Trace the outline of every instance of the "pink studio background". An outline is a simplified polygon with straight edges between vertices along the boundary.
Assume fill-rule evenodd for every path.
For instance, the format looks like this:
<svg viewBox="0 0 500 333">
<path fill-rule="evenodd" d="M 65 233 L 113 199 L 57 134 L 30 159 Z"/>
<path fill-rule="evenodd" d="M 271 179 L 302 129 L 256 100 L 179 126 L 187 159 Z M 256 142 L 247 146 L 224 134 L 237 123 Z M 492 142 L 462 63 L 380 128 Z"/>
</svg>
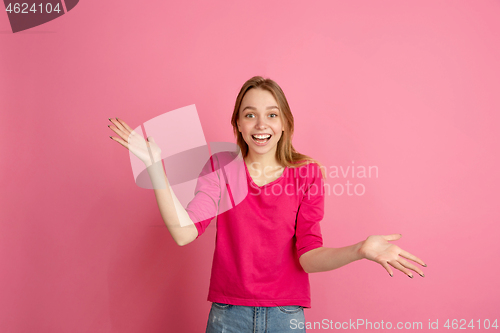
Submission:
<svg viewBox="0 0 500 333">
<path fill-rule="evenodd" d="M 500 1 L 323 1 L 303 2 L 275 1 L 177 2 L 151 1 L 146 3 L 86 0 L 62 17 L 24 32 L 12 34 L 5 11 L 0 14 L 0 189 L 0 332 L 203 332 L 210 307 L 207 297 L 215 233 L 213 225 L 199 240 L 185 247 L 176 246 L 161 219 L 153 192 L 135 186 L 127 150 L 109 139 L 108 117 L 121 117 L 133 128 L 168 111 L 196 103 L 207 142 L 234 141 L 229 121 L 236 96 L 243 82 L 257 74 L 277 80 L 286 94 L 296 119 L 295 148 L 316 158 L 328 167 L 378 166 L 379 178 L 328 178 L 327 184 L 363 184 L 365 195 L 328 195 L 322 228 L 325 246 L 338 247 L 353 244 L 372 234 L 403 233 L 396 244 L 426 261 L 425 279 L 415 274 L 413 280 L 396 271 L 393 279 L 377 264 L 363 260 L 331 272 L 311 274 L 312 308 L 305 311 L 306 321 L 365 319 L 374 322 L 422 322 L 426 332 L 429 321 L 439 320 L 440 331 L 447 319 L 500 320 L 498 173 L 500 58 Z"/>
</svg>

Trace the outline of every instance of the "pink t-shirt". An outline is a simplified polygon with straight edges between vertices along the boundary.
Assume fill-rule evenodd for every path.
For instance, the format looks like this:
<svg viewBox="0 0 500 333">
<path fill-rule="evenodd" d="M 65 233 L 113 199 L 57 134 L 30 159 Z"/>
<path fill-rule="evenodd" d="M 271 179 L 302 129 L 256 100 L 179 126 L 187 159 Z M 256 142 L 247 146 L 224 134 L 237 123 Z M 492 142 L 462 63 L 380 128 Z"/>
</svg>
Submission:
<svg viewBox="0 0 500 333">
<path fill-rule="evenodd" d="M 300 255 L 323 245 L 320 224 L 324 214 L 324 184 L 318 164 L 312 163 L 296 168 L 286 168 L 277 180 L 260 187 L 254 183 L 245 164 L 239 155 L 241 163 L 228 164 L 231 160 L 235 160 L 236 153 L 222 152 L 212 156 L 205 166 L 197 182 L 194 199 L 188 204 L 187 211 L 197 228 L 200 237 L 218 211 L 215 249 L 208 297 L 208 301 L 228 304 L 250 306 L 273 306 L 300 305 L 307 308 L 311 307 L 309 278 L 299 262 Z M 240 199 L 234 199 L 241 193 L 247 194 Z M 222 214 L 220 207 L 229 205 L 230 209 L 224 208 Z M 246 180 L 242 185 L 241 179 Z"/>
</svg>

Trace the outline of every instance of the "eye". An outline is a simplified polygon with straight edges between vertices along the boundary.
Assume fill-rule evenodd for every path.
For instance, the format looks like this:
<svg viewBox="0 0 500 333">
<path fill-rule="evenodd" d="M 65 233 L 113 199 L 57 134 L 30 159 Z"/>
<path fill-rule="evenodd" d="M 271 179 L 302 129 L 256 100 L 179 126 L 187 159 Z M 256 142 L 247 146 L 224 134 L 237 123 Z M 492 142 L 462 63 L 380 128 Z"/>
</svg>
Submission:
<svg viewBox="0 0 500 333">
<path fill-rule="evenodd" d="M 247 114 L 243 117 L 250 118 L 254 117 L 254 115 L 250 113 Z"/>
<path fill-rule="evenodd" d="M 275 113 L 273 113 L 269 115 L 271 118 L 275 118 L 279 116 Z"/>
</svg>

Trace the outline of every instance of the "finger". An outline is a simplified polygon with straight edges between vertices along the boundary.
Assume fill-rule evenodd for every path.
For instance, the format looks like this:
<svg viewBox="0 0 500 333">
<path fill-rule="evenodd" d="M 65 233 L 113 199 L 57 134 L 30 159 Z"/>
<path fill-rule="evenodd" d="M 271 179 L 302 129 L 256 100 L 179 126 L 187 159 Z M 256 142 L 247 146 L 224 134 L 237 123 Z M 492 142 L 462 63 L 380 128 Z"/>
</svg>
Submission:
<svg viewBox="0 0 500 333">
<path fill-rule="evenodd" d="M 129 141 L 129 135 L 125 133 L 117 127 L 116 126 L 108 125 L 108 129 L 109 128 L 118 135 L 121 139 Z"/>
<path fill-rule="evenodd" d="M 382 236 L 385 240 L 390 241 L 392 241 L 400 239 L 403 236 L 400 234 L 390 234 L 392 235 L 388 235 Z"/>
<path fill-rule="evenodd" d="M 131 147 L 141 147 L 145 150 L 148 144 L 145 141 L 141 136 L 134 135 L 135 132 L 131 133 L 117 121 L 112 119 L 109 120 L 114 124 L 116 124 L 116 127 L 111 125 L 107 126 L 116 133 L 123 141 L 127 142 L 127 146 L 126 144 L 127 149 L 131 150 Z"/>
<path fill-rule="evenodd" d="M 423 272 L 419 268 L 412 264 L 401 258 L 397 260 L 401 265 L 407 268 L 416 272 L 421 276 L 423 277 L 425 276 Z"/>
<path fill-rule="evenodd" d="M 119 143 L 126 148 L 129 149 L 128 143 L 125 141 L 121 139 L 116 137 L 110 136 L 111 139 Z"/>
<path fill-rule="evenodd" d="M 132 128 L 125 123 L 122 119 L 118 118 L 115 119 L 125 128 L 131 133 L 134 132 Z"/>
<path fill-rule="evenodd" d="M 117 118 L 115 119 L 111 119 L 111 122 L 119 129 L 128 136 L 130 135 L 131 131 L 129 131 Z"/>
<path fill-rule="evenodd" d="M 148 145 L 147 140 L 144 140 L 144 136 L 141 131 L 141 134 L 139 134 L 135 131 L 127 124 L 121 119 L 120 118 L 116 118 L 117 121 L 119 125 L 123 127 L 123 130 L 126 134 L 126 140 L 130 143 L 141 145 L 145 145 L 144 148 Z"/>
<path fill-rule="evenodd" d="M 401 271 L 411 278 L 413 278 L 413 274 L 407 269 L 403 266 L 397 261 L 395 260 L 391 260 L 393 261 L 389 261 L 389 264 L 395 268 Z"/>
<path fill-rule="evenodd" d="M 393 274 L 392 269 L 391 269 L 389 264 L 387 263 L 389 262 L 383 262 L 380 264 L 384 267 L 391 277 L 393 277 Z"/>
<path fill-rule="evenodd" d="M 117 123 L 121 126 L 122 126 L 124 130 L 128 133 L 128 136 L 132 136 L 133 137 L 138 135 L 132 128 L 121 119 L 120 118 L 116 118 Z M 139 136 L 142 138 L 143 138 L 143 135 Z"/>
<path fill-rule="evenodd" d="M 409 259 L 416 262 L 425 267 L 427 266 L 422 260 L 406 251 L 405 251 L 401 249 L 400 254 L 399 252 L 400 256 L 401 256 L 407 259 Z"/>
</svg>

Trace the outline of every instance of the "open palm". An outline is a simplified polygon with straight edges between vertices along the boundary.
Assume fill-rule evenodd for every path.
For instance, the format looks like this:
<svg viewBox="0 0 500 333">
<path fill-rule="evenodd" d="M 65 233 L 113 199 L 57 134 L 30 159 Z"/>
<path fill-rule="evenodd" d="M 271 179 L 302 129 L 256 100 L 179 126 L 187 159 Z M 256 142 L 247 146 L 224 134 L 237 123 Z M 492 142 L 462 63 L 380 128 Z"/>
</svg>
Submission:
<svg viewBox="0 0 500 333">
<path fill-rule="evenodd" d="M 368 237 L 363 243 L 360 249 L 360 252 L 364 258 L 371 260 L 380 264 L 384 267 L 391 276 L 393 276 L 391 266 L 401 271 L 410 277 L 413 278 L 412 270 L 416 272 L 423 277 L 424 275 L 422 270 L 406 260 L 404 258 L 414 261 L 425 267 L 426 267 L 425 263 L 420 259 L 413 255 L 405 251 L 396 245 L 388 242 L 391 241 L 398 240 L 402 236 L 399 234 L 394 234 L 390 235 L 373 235 Z"/>
<path fill-rule="evenodd" d="M 118 142 L 123 146 L 128 149 L 143 162 L 148 166 L 152 165 L 152 163 L 157 162 L 161 160 L 161 150 L 152 137 L 148 137 L 148 140 L 144 140 L 144 138 L 127 125 L 124 121 L 118 118 L 110 120 L 114 126 L 108 124 L 108 127 L 116 133 L 120 137 L 109 137 Z"/>
</svg>

